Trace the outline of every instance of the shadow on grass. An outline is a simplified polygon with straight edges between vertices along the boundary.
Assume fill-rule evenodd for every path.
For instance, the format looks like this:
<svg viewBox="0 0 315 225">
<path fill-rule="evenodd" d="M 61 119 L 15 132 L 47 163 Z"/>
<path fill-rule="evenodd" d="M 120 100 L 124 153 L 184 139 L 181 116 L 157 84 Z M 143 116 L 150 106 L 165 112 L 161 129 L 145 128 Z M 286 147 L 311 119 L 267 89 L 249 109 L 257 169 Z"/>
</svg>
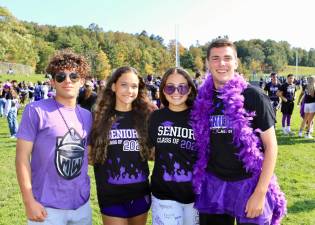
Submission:
<svg viewBox="0 0 315 225">
<path fill-rule="evenodd" d="M 290 135 L 284 135 L 281 130 L 277 130 L 276 133 L 278 145 L 286 145 L 310 143 L 315 143 L 314 140 L 315 139 L 307 139 L 303 137 L 298 137 L 298 135 L 296 132 L 294 135 L 288 136 Z"/>
<path fill-rule="evenodd" d="M 288 213 L 294 213 L 307 212 L 312 210 L 315 209 L 315 200 L 305 200 L 303 201 L 298 201 L 293 204 L 293 205 L 288 208 Z"/>
<path fill-rule="evenodd" d="M 7 137 L 5 138 L 6 139 L 2 138 L 1 143 L 0 147 L 1 145 L 0 151 L 7 151 L 9 149 L 15 149 L 16 145 L 16 139 L 11 139 Z M 1 139 L 1 135 L 0 137 Z"/>
<path fill-rule="evenodd" d="M 4 138 L 9 137 L 9 132 L 0 132 L 0 138 Z"/>
</svg>

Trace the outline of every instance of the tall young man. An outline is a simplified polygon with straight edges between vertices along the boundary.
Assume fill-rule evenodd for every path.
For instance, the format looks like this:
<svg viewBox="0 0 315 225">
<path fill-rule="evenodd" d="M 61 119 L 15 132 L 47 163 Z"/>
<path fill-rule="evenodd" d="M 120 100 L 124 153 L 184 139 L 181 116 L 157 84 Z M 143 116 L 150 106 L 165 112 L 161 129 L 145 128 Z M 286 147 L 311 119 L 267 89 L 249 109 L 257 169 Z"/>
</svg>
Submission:
<svg viewBox="0 0 315 225">
<path fill-rule="evenodd" d="M 208 68 L 210 72 L 200 89 L 192 113 L 193 127 L 198 153 L 198 159 L 195 165 L 193 183 L 197 196 L 195 205 L 200 213 L 200 225 L 233 225 L 236 218 L 237 224 L 252 225 L 279 224 L 285 210 L 285 199 L 277 184 L 273 174 L 276 162 L 277 150 L 277 143 L 274 126 L 275 120 L 274 113 L 268 98 L 261 90 L 249 85 L 241 76 L 235 73 L 238 65 L 236 48 L 233 43 L 225 39 L 218 39 L 211 43 L 207 51 Z"/>
<path fill-rule="evenodd" d="M 88 225 L 92 224 L 90 203 L 89 204 L 90 190 L 90 180 L 88 175 L 87 144 L 88 137 L 91 127 L 92 117 L 90 112 L 76 105 L 76 100 L 80 86 L 84 85 L 84 79 L 89 71 L 89 66 L 84 58 L 69 51 L 61 51 L 51 59 L 46 72 L 52 75 L 52 84 L 56 90 L 56 94 L 55 98 L 47 99 L 31 103 L 27 105 L 23 113 L 20 127 L 17 134 L 16 157 L 16 167 L 17 177 L 26 211 L 29 225 L 37 224 L 72 225 Z"/>
</svg>

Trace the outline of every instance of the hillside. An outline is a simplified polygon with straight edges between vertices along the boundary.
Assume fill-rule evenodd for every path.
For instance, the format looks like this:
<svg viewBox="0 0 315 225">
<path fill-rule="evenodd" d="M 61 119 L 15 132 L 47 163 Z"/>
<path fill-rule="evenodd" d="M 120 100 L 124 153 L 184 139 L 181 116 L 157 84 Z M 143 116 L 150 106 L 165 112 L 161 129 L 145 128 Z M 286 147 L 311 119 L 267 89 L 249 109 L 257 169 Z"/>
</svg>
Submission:
<svg viewBox="0 0 315 225">
<path fill-rule="evenodd" d="M 29 21 L 22 21 L 17 18 L 7 9 L 0 6 L 0 62 L 23 64 L 29 66 L 36 73 L 44 73 L 48 60 L 56 51 L 66 48 L 70 48 L 76 52 L 84 55 L 89 61 L 92 68 L 92 75 L 100 78 L 104 78 L 110 74 L 112 70 L 120 66 L 127 65 L 135 67 L 142 75 L 151 74 L 156 74 L 160 75 L 164 73 L 166 69 L 175 65 L 175 41 L 173 40 L 166 44 L 161 36 L 154 34 L 148 34 L 145 30 L 135 34 L 124 33 L 122 32 L 105 31 L 99 25 L 92 23 L 86 28 L 79 25 L 67 27 L 59 27 L 52 25 L 42 25 Z M 258 39 L 253 39 L 249 40 L 240 40 L 235 42 L 237 49 L 238 56 L 240 59 L 239 72 L 246 74 L 258 73 L 256 74 L 269 73 L 272 71 L 287 73 L 287 68 L 292 68 L 286 65 L 295 65 L 295 57 L 298 52 L 299 66 L 310 67 L 315 67 L 315 49 L 311 49 L 307 51 L 301 48 L 292 48 L 288 42 L 284 41 L 277 42 L 269 39 L 265 41 Z M 197 70 L 205 71 L 205 65 L 207 48 L 208 44 L 192 46 L 186 48 L 179 43 L 179 48 L 180 62 L 181 66 L 193 73 Z M 210 37 L 209 42 L 218 37 Z M 308 70 L 304 73 L 309 74 Z"/>
</svg>

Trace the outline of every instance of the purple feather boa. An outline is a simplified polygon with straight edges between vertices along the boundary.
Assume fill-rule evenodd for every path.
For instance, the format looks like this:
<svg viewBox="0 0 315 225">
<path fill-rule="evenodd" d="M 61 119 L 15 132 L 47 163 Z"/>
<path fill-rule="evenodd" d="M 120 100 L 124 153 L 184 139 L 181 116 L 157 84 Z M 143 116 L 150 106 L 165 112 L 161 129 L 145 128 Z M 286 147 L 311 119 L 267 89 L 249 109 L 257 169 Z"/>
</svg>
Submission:
<svg viewBox="0 0 315 225">
<path fill-rule="evenodd" d="M 224 113 L 227 118 L 230 118 L 230 124 L 234 134 L 233 141 L 234 145 L 240 148 L 239 157 L 244 164 L 246 171 L 251 172 L 255 176 L 259 176 L 261 172 L 264 157 L 261 151 L 261 144 L 260 139 L 257 134 L 258 131 L 254 131 L 250 126 L 251 121 L 255 115 L 255 112 L 247 112 L 244 108 L 244 97 L 242 93 L 247 87 L 248 85 L 241 75 L 235 74 L 234 78 L 226 83 L 222 89 L 218 90 L 224 105 L 230 107 L 224 107 Z M 210 151 L 210 116 L 214 111 L 213 99 L 214 85 L 212 75 L 208 74 L 207 78 L 203 85 L 201 86 L 191 114 L 191 117 L 194 122 L 192 125 L 196 142 L 196 144 L 198 151 L 198 159 L 194 167 L 194 171 L 193 184 L 196 194 L 200 194 L 201 190 L 201 185 L 204 179 Z M 271 193 L 275 206 L 271 223 L 272 225 L 276 225 L 280 224 L 282 218 L 286 213 L 286 201 L 283 193 L 277 183 L 275 174 L 270 181 L 269 190 Z"/>
</svg>

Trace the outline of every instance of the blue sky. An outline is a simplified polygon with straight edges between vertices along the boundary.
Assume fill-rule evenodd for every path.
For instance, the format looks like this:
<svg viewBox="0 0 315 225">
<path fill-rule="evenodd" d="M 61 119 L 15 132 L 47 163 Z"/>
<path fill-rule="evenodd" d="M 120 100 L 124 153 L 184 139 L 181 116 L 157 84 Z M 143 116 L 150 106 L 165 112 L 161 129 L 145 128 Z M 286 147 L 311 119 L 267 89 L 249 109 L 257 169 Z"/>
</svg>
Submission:
<svg viewBox="0 0 315 225">
<path fill-rule="evenodd" d="M 198 41 L 203 44 L 220 35 L 227 35 L 234 41 L 243 39 L 247 40 L 257 38 L 264 40 L 269 39 L 278 41 L 283 40 L 287 41 L 294 47 L 301 47 L 306 49 L 315 48 L 315 17 L 315 2 L 310 0 L 291 1 L 287 0 L 175 0 L 48 0 L 1 0 L 0 5 L 7 8 L 20 20 L 32 21 L 41 24 L 47 24 L 59 26 L 81 25 L 85 27 L 92 23 L 96 23 L 106 31 L 120 31 L 130 33 L 139 33 L 144 30 L 151 34 L 163 36 L 166 45 L 170 39 L 175 39 L 175 25 L 179 26 L 179 40 L 186 48 Z"/>
</svg>

